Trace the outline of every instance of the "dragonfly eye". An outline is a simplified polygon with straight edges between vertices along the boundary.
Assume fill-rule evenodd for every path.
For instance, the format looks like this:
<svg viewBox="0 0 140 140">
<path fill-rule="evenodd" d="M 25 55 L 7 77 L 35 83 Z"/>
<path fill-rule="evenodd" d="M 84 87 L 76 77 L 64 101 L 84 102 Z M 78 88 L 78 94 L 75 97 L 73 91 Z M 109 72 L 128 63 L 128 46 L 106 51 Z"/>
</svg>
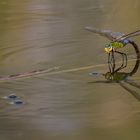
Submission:
<svg viewBox="0 0 140 140">
<path fill-rule="evenodd" d="M 105 75 L 105 79 L 110 80 L 114 79 L 113 78 L 111 73 L 109 72 L 108 71 Z"/>
<path fill-rule="evenodd" d="M 110 47 L 110 44 L 106 44 L 105 47 L 106 48 Z"/>
<path fill-rule="evenodd" d="M 106 53 L 110 53 L 112 51 L 112 47 L 111 44 L 107 44 L 107 46 L 106 44 L 104 49 Z"/>
</svg>

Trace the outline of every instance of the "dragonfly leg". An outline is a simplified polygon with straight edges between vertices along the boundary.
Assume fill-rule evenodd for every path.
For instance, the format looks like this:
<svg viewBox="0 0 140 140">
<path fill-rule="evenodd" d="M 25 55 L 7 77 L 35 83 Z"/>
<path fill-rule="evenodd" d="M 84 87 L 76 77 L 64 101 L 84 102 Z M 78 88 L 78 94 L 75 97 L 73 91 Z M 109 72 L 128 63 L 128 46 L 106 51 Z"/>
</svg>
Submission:
<svg viewBox="0 0 140 140">
<path fill-rule="evenodd" d="M 121 69 L 126 67 L 127 65 L 127 55 L 124 53 L 118 51 L 114 51 L 117 53 L 122 55 L 122 58 L 123 62 L 121 66 Z"/>
<path fill-rule="evenodd" d="M 108 53 L 108 63 L 110 63 L 110 53 Z"/>
<path fill-rule="evenodd" d="M 112 72 L 111 67 L 111 54 L 109 52 L 108 57 L 108 63 L 109 71 Z"/>
<path fill-rule="evenodd" d="M 112 49 L 112 53 L 111 51 L 112 55 L 111 59 L 112 69 L 114 73 L 115 67 L 115 60 L 114 51 Z"/>
<path fill-rule="evenodd" d="M 108 62 L 109 70 L 112 74 L 113 71 L 113 69 L 112 60 L 113 60 L 112 56 L 112 52 L 111 51 L 108 55 Z"/>
<path fill-rule="evenodd" d="M 111 73 L 114 72 L 115 68 L 115 60 L 114 51 L 111 51 L 108 55 L 108 62 L 109 70 Z"/>
</svg>

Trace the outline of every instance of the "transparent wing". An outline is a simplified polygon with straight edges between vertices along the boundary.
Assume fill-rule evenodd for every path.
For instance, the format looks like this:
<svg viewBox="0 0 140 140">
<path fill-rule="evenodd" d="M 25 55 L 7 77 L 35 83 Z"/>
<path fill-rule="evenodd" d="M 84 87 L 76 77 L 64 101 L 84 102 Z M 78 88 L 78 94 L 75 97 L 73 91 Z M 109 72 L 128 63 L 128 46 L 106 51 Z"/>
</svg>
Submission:
<svg viewBox="0 0 140 140">
<path fill-rule="evenodd" d="M 89 27 L 85 27 L 85 29 L 91 32 L 98 34 L 107 38 L 112 41 L 119 39 L 123 36 L 125 35 L 125 34 L 118 32 L 113 32 L 110 30 L 103 30 L 95 28 Z"/>
<path fill-rule="evenodd" d="M 132 38 L 130 37 L 134 37 L 140 35 L 140 30 L 137 30 L 137 31 L 124 35 L 117 38 L 116 41 L 127 39 Z"/>
</svg>

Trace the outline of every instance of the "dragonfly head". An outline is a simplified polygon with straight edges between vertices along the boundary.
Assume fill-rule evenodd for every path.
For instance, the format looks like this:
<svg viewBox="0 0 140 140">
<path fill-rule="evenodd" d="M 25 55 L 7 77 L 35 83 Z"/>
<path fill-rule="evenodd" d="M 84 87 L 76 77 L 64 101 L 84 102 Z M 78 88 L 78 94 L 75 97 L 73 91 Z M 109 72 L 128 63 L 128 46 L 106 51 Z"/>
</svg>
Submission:
<svg viewBox="0 0 140 140">
<path fill-rule="evenodd" d="M 113 79 L 113 74 L 110 72 L 108 72 L 104 74 L 106 80 L 112 81 Z"/>
<path fill-rule="evenodd" d="M 104 49 L 106 53 L 110 53 L 113 49 L 113 48 L 111 44 L 107 44 L 107 46 L 106 44 Z"/>
</svg>

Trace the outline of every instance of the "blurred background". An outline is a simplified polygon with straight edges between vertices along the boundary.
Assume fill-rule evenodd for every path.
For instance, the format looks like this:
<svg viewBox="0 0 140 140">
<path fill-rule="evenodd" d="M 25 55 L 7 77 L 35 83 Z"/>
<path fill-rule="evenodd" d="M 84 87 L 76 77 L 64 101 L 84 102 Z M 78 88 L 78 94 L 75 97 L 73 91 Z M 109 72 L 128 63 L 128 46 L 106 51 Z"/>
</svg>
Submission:
<svg viewBox="0 0 140 140">
<path fill-rule="evenodd" d="M 59 67 L 61 72 L 57 74 L 51 75 L 44 74 L 29 78 L 6 82 L 0 82 L 0 140 L 23 140 L 27 139 L 34 140 L 86 140 L 119 140 L 133 140 L 139 140 L 140 136 L 140 113 L 139 109 L 140 105 L 139 101 L 117 83 L 105 83 L 105 79 L 102 75 L 95 77 L 89 76 L 88 73 L 94 71 L 105 74 L 108 70 L 107 61 L 107 56 L 104 52 L 104 45 L 110 42 L 106 39 L 85 30 L 85 26 L 90 26 L 102 29 L 108 29 L 119 32 L 128 33 L 140 29 L 140 20 L 139 16 L 140 10 L 140 0 L 50 0 L 0 0 L 0 76 L 5 76 L 40 69 L 46 69 L 55 67 Z M 6 100 L 2 98 L 11 94 L 15 94 L 23 100 L 24 104 L 20 106 L 10 104 L 12 100 Z M 125 51 L 127 52 L 129 60 L 136 57 L 133 48 L 126 46 Z M 92 66 L 92 68 L 83 70 L 68 72 L 66 73 L 62 71 L 87 66 Z M 140 70 L 130 79 L 140 85 Z M 136 61 L 129 61 L 128 67 L 124 70 L 131 71 Z M 124 85 L 136 92 L 140 93 L 140 89 L 127 84 Z M 139 45 L 140 43 L 140 38 L 139 36 L 132 39 Z"/>
</svg>

